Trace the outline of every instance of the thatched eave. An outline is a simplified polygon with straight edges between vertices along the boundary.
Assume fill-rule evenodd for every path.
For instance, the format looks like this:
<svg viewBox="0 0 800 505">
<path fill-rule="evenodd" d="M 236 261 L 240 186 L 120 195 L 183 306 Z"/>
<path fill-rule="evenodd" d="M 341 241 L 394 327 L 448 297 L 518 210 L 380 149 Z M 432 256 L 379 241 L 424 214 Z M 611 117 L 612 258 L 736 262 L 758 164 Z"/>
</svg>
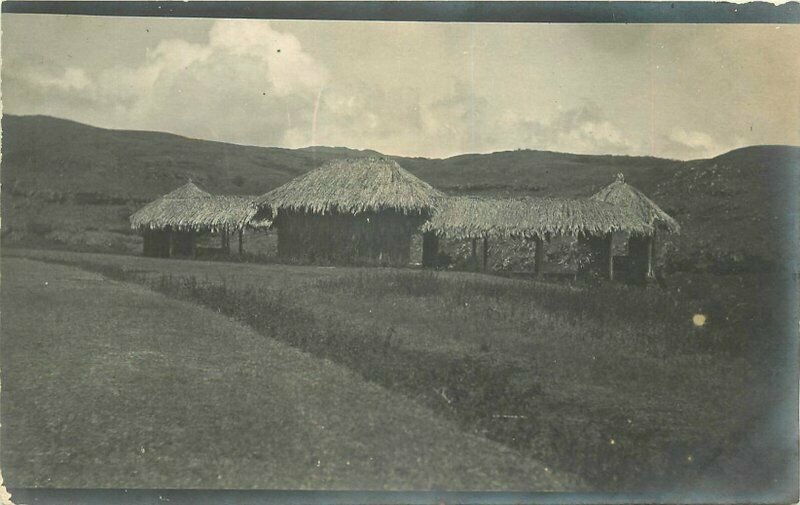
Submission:
<svg viewBox="0 0 800 505">
<path fill-rule="evenodd" d="M 619 231 L 642 234 L 652 234 L 652 227 L 632 213 L 603 202 L 588 200 L 577 200 L 550 198 L 528 198 L 506 199 L 462 196 L 448 198 L 423 226 L 422 231 L 457 239 L 504 238 L 522 238 L 526 239 L 545 238 L 562 235 L 602 235 Z"/>
<path fill-rule="evenodd" d="M 257 209 L 251 197 L 213 195 L 201 190 L 190 182 L 188 184 L 148 204 L 130 216 L 131 228 L 141 230 L 208 231 L 234 231 L 242 229 L 256 215 Z"/>
<path fill-rule="evenodd" d="M 680 224 L 665 212 L 654 202 L 640 191 L 625 182 L 622 174 L 618 174 L 616 180 L 593 195 L 590 199 L 608 203 L 624 209 L 638 216 L 649 225 L 672 233 L 680 233 Z"/>
</svg>

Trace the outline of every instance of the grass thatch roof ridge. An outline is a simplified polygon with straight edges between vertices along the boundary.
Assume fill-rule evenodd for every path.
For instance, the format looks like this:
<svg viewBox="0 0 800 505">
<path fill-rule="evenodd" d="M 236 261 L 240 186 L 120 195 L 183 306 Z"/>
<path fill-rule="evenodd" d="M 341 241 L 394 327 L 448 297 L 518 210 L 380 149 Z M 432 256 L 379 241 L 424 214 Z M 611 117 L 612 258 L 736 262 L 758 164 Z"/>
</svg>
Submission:
<svg viewBox="0 0 800 505">
<path fill-rule="evenodd" d="M 590 198 L 594 200 L 603 201 L 624 208 L 639 215 L 647 224 L 664 229 L 672 233 L 680 233 L 680 224 L 665 212 L 654 202 L 640 191 L 624 181 L 624 175 L 620 173 L 612 183 L 601 189 Z"/>
<path fill-rule="evenodd" d="M 257 212 L 253 197 L 230 195 L 213 195 L 199 188 L 190 180 L 187 184 L 148 204 L 130 216 L 131 227 L 135 229 L 211 231 L 218 231 L 222 230 L 233 231 L 241 229 L 248 224 Z"/>
<path fill-rule="evenodd" d="M 273 216 L 283 210 L 323 213 L 339 212 L 353 214 L 394 209 L 403 214 L 421 214 L 430 212 L 445 195 L 401 167 L 395 160 L 385 157 L 365 157 L 334 160 L 283 185 L 257 198 L 257 205 Z"/>
<path fill-rule="evenodd" d="M 179 199 L 203 197 L 208 197 L 213 195 L 201 189 L 190 180 L 184 185 L 163 196 L 164 199 Z"/>
<path fill-rule="evenodd" d="M 653 228 L 632 212 L 601 201 L 585 199 L 571 199 L 543 197 L 507 198 L 493 198 L 473 196 L 457 196 L 445 199 L 427 222 L 422 226 L 422 230 L 457 239 L 467 239 L 489 237 L 514 238 L 543 238 L 560 235 L 596 235 L 619 231 L 643 234 L 651 233 Z"/>
</svg>

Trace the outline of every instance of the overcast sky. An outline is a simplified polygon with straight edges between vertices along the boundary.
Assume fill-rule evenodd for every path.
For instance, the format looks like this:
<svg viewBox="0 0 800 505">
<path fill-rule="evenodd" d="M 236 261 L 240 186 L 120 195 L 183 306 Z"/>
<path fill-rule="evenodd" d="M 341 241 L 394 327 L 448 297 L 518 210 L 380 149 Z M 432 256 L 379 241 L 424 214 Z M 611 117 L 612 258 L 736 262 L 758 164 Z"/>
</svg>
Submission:
<svg viewBox="0 0 800 505">
<path fill-rule="evenodd" d="M 749 144 L 800 144 L 800 25 L 607 25 L 489 24 L 157 19 L 65 16 L 2 15 L 2 96 L 4 113 L 46 114 L 104 127 L 168 131 L 192 137 L 256 145 L 292 147 L 326 145 L 378 150 L 388 154 L 441 157 L 464 153 L 528 148 L 570 152 L 651 155 L 683 159 L 708 157 Z"/>
</svg>

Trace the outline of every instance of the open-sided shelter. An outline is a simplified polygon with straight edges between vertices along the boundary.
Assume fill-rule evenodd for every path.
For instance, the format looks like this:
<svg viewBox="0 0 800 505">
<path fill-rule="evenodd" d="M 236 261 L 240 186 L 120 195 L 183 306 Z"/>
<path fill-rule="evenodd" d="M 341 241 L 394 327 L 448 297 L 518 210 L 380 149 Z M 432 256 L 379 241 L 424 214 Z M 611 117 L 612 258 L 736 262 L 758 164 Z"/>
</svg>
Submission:
<svg viewBox="0 0 800 505">
<path fill-rule="evenodd" d="M 640 191 L 624 181 L 624 174 L 618 174 L 616 180 L 593 195 L 591 200 L 606 202 L 631 213 L 650 226 L 650 231 L 645 233 L 631 231 L 628 241 L 628 254 L 631 261 L 630 265 L 633 275 L 637 277 L 650 278 L 654 276 L 654 264 L 656 235 L 659 230 L 671 233 L 680 233 L 680 224 L 665 212 L 654 202 Z"/>
<path fill-rule="evenodd" d="M 285 258 L 336 263 L 372 263 L 403 266 L 409 262 L 412 236 L 429 216 L 437 203 L 444 195 L 404 169 L 394 160 L 381 157 L 368 157 L 333 161 L 263 195 L 256 201 L 260 210 L 257 219 L 264 217 L 271 219 L 278 235 L 278 255 Z"/>
<path fill-rule="evenodd" d="M 613 277 L 612 233 L 622 231 L 644 234 L 651 233 L 651 226 L 635 213 L 621 207 L 597 200 L 552 198 L 491 198 L 472 196 L 456 196 L 447 198 L 428 221 L 422 227 L 423 231 L 441 237 L 472 240 L 473 255 L 476 255 L 476 241 L 483 241 L 483 269 L 487 270 L 489 243 L 490 239 L 511 238 L 535 241 L 535 272 L 540 275 L 544 256 L 544 242 L 555 236 L 572 235 L 585 240 L 598 242 L 603 245 L 599 259 L 608 268 L 608 277 Z"/>
<path fill-rule="evenodd" d="M 169 257 L 176 255 L 194 256 L 196 251 L 196 238 L 199 233 L 208 232 L 219 233 L 222 238 L 222 249 L 230 251 L 230 235 L 235 232 L 239 232 L 239 248 L 242 252 L 242 230 L 257 212 L 251 197 L 214 195 L 202 190 L 190 181 L 185 185 L 148 204 L 130 216 L 131 227 L 140 231 L 144 237 L 144 256 Z"/>
</svg>

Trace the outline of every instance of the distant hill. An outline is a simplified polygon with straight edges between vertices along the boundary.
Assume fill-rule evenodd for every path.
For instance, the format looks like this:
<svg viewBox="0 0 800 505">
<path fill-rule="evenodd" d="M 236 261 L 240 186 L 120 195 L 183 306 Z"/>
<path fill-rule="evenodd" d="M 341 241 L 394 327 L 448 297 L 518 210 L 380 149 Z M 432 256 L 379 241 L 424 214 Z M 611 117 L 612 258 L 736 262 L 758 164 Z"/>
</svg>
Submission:
<svg viewBox="0 0 800 505">
<path fill-rule="evenodd" d="M 281 184 L 319 164 L 334 158 L 367 155 L 353 150 L 322 151 L 255 147 L 192 139 L 168 133 L 101 129 L 71 121 L 43 116 L 7 116 L 2 117 L 3 175 L 4 190 L 23 194 L 56 192 L 64 194 L 89 193 L 124 199 L 150 200 L 172 190 L 190 178 L 212 192 L 246 194 L 258 194 Z"/>
<path fill-rule="evenodd" d="M 102 129 L 67 120 L 43 116 L 19 116 L 7 115 L 2 118 L 3 140 L 3 181 L 11 193 L 56 193 L 63 194 L 92 193 L 120 199 L 149 200 L 170 191 L 190 178 L 214 193 L 261 194 L 332 159 L 381 155 L 375 151 L 362 151 L 339 147 L 314 147 L 291 149 L 247 146 L 193 139 L 167 133 Z M 633 181 L 649 185 L 649 172 L 676 166 L 676 161 L 641 157 L 576 155 L 542 151 L 521 150 L 488 154 L 471 154 L 442 159 L 394 157 L 401 165 L 435 186 L 456 191 L 537 192 L 545 190 L 562 194 L 580 195 L 611 180 L 615 172 L 622 171 Z"/>
<path fill-rule="evenodd" d="M 172 190 L 190 178 L 209 192 L 259 195 L 333 159 L 381 155 L 375 151 L 323 146 L 294 149 L 247 146 L 193 139 L 167 133 L 103 129 L 53 117 L 5 115 L 2 119 L 2 193 L 3 231 L 38 230 L 42 233 L 94 230 L 127 231 L 127 216 L 140 205 Z M 403 167 L 446 192 L 503 195 L 529 194 L 534 195 L 589 196 L 621 171 L 628 181 L 646 193 L 684 225 L 684 235 L 673 242 L 688 262 L 704 261 L 704 256 L 741 258 L 754 255 L 772 261 L 785 256 L 778 239 L 785 236 L 787 206 L 796 195 L 800 148 L 785 146 L 758 146 L 739 149 L 709 160 L 680 161 L 648 157 L 571 154 L 530 150 L 461 155 L 443 159 L 394 157 Z"/>
<path fill-rule="evenodd" d="M 663 174 L 649 194 L 660 205 L 683 224 L 683 234 L 675 239 L 677 247 L 689 254 L 692 264 L 701 266 L 723 257 L 728 262 L 784 261 L 797 253 L 799 243 L 786 240 L 798 234 L 797 204 L 800 199 L 800 147 L 784 146 L 754 146 L 735 150 L 711 159 L 688 161 L 677 165 L 671 170 Z"/>
<path fill-rule="evenodd" d="M 612 181 L 616 173 L 624 172 L 629 180 L 645 188 L 653 187 L 660 171 L 668 170 L 681 162 L 649 157 L 598 155 L 583 155 L 531 150 L 517 150 L 482 154 L 466 154 L 440 160 L 433 160 L 421 158 L 397 158 L 402 165 L 437 187 L 458 192 L 535 193 L 568 196 L 588 196 L 604 185 Z"/>
</svg>

